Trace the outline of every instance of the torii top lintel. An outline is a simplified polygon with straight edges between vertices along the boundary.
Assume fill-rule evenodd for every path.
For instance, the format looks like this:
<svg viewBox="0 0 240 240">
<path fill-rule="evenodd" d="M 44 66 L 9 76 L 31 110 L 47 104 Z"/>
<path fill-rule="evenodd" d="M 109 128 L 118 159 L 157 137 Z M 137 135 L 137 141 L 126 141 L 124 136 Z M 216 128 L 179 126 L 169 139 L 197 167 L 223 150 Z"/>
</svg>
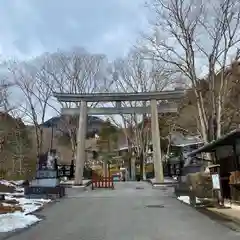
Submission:
<svg viewBox="0 0 240 240">
<path fill-rule="evenodd" d="M 134 93 L 136 92 L 122 93 L 90 93 L 92 94 L 84 93 L 80 94 L 66 93 L 60 93 L 54 92 L 52 96 L 56 97 L 59 102 L 79 102 L 83 101 L 88 102 L 105 102 L 126 101 L 148 101 L 152 99 L 161 100 L 176 100 L 180 99 L 184 96 L 185 92 L 184 90 L 173 90 L 169 91 L 143 92 Z"/>
</svg>

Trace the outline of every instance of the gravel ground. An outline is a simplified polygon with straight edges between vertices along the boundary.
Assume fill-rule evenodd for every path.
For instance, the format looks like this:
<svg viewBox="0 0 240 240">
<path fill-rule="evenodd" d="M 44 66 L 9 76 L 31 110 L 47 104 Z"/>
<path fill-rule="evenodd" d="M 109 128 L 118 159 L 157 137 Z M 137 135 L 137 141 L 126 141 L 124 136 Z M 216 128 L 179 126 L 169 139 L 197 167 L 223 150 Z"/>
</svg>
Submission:
<svg viewBox="0 0 240 240">
<path fill-rule="evenodd" d="M 203 240 L 235 240 L 240 239 L 240 233 L 233 231 L 175 199 L 171 191 L 166 191 L 163 189 L 152 189 L 151 185 L 147 183 L 129 182 L 117 183 L 115 190 L 96 190 L 92 191 L 78 192 L 74 189 L 68 189 L 68 197 L 45 209 L 40 213 L 45 219 L 38 224 L 26 230 L 6 238 L 10 240 L 94 240 L 170 240 Z M 0 234 L 0 240 L 6 239 L 5 235 L 2 239 Z"/>
</svg>

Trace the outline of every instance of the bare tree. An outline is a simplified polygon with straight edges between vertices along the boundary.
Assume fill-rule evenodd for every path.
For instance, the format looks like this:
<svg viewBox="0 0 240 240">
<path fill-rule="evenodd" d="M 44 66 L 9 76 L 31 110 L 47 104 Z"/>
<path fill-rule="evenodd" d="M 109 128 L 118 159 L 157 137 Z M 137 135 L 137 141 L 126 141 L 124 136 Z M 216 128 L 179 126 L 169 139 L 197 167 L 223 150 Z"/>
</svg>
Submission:
<svg viewBox="0 0 240 240">
<path fill-rule="evenodd" d="M 93 55 L 87 52 L 83 49 L 74 49 L 73 51 L 67 52 L 60 51 L 53 54 L 45 55 L 44 58 L 44 72 L 47 76 L 45 83 L 53 92 L 72 93 L 89 93 L 100 92 L 104 89 L 105 91 L 106 87 L 105 70 L 108 65 L 107 58 L 103 55 Z M 72 153 L 72 157 L 75 158 L 76 146 L 76 137 L 78 126 L 78 116 L 64 116 L 62 123 L 62 127 L 64 128 L 64 132 L 67 132 L 71 143 Z M 79 107 L 79 103 L 60 103 L 62 108 Z M 49 81 L 54 84 L 48 85 Z"/>
<path fill-rule="evenodd" d="M 173 67 L 190 80 L 192 89 L 196 99 L 196 103 L 200 126 L 200 132 L 205 142 L 209 142 L 209 130 L 215 126 L 216 128 L 213 134 L 217 139 L 221 134 L 223 109 L 227 94 L 227 83 L 230 76 L 227 66 L 230 62 L 231 54 L 234 54 L 239 46 L 240 38 L 238 33 L 240 29 L 240 2 L 232 0 L 220 0 L 207 2 L 202 0 L 151 0 L 148 6 L 153 10 L 154 16 L 152 20 L 153 28 L 153 34 L 145 36 L 147 43 L 143 50 L 148 58 L 154 59 L 165 62 L 169 68 Z M 209 87 L 209 91 L 207 101 L 205 101 L 199 84 L 203 73 L 207 76 Z"/>
<path fill-rule="evenodd" d="M 149 60 L 144 60 L 140 53 L 136 51 L 131 51 L 128 56 L 124 59 L 119 59 L 114 62 L 114 82 L 112 86 L 115 88 L 115 91 L 128 93 L 129 92 L 137 92 L 162 91 L 172 83 L 173 83 L 173 72 L 165 70 L 160 62 L 153 59 Z M 140 160 L 141 166 L 141 174 L 143 170 L 143 161 L 146 157 L 146 156 L 151 139 L 148 114 L 144 114 L 142 115 L 135 114 L 131 115 L 122 115 L 122 121 L 124 125 L 125 134 L 128 142 L 129 152 L 133 145 L 134 145 L 137 151 L 137 156 Z M 138 106 L 146 107 L 149 103 L 145 102 L 124 102 L 125 106 L 137 107 Z"/>
<path fill-rule="evenodd" d="M 0 82 L 0 110 L 4 112 L 8 112 L 15 108 L 11 105 L 10 96 L 10 88 L 14 85 L 10 83 L 4 77 Z"/>
<path fill-rule="evenodd" d="M 17 88 L 19 97 L 17 99 L 18 103 L 18 110 L 25 114 L 25 120 L 27 120 L 34 125 L 34 128 L 36 140 L 37 156 L 41 153 L 43 149 L 43 130 L 42 125 L 46 119 L 47 109 L 48 109 L 52 94 L 50 86 L 52 85 L 51 79 L 47 80 L 43 65 L 36 61 L 31 62 L 15 62 L 9 64 L 9 69 L 10 73 L 9 78 L 12 83 L 14 83 Z M 46 85 L 46 81 L 48 81 L 48 85 Z"/>
</svg>

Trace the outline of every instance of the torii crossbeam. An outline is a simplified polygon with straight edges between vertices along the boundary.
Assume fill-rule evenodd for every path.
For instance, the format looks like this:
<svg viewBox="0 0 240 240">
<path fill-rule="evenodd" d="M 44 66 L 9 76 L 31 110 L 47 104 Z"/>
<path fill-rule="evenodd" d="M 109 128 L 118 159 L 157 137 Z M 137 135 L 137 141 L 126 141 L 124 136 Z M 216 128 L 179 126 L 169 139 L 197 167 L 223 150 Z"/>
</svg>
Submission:
<svg viewBox="0 0 240 240">
<path fill-rule="evenodd" d="M 69 109 L 63 108 L 62 110 L 62 114 L 68 114 L 72 115 L 79 114 L 79 127 L 77 137 L 76 169 L 75 176 L 75 185 L 82 185 L 82 180 L 85 157 L 85 141 L 87 117 L 87 114 L 94 115 L 128 114 L 136 113 L 138 114 L 151 113 L 151 124 L 153 148 L 154 169 L 156 181 L 160 183 L 164 181 L 163 170 L 161 156 L 160 136 L 158 118 L 158 112 L 177 112 L 177 102 L 172 102 L 183 98 L 185 94 L 185 90 L 174 90 L 172 91 L 151 92 L 127 93 L 101 93 L 83 94 L 61 93 L 55 93 L 53 94 L 59 102 L 80 102 L 80 108 Z M 87 102 L 116 102 L 116 107 L 108 108 L 87 108 Z M 126 101 L 128 102 L 133 101 L 139 101 L 143 102 L 150 101 L 150 107 L 122 107 L 120 103 Z M 167 100 L 171 102 L 157 104 L 157 100 Z"/>
</svg>

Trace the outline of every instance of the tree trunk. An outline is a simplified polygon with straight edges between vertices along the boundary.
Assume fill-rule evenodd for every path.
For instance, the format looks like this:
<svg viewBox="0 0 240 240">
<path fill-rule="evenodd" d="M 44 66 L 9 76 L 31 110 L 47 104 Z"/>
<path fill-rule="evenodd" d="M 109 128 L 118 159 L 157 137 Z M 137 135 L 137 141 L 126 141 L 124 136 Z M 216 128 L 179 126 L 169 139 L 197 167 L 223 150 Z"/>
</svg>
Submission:
<svg viewBox="0 0 240 240">
<path fill-rule="evenodd" d="M 43 151 L 43 129 L 39 126 L 40 137 L 39 141 L 40 139 L 40 153 L 44 152 Z"/>
<path fill-rule="evenodd" d="M 197 90 L 195 90 L 195 93 L 197 101 L 197 106 L 198 112 L 200 123 L 201 132 L 202 136 L 204 142 L 207 143 L 208 141 L 208 134 L 207 134 L 208 132 L 206 114 L 204 107 L 203 100 L 201 94 L 197 93 Z"/>
<path fill-rule="evenodd" d="M 38 129 L 38 128 L 35 124 L 35 129 L 36 143 L 37 147 L 36 145 L 37 149 L 37 155 L 38 157 L 41 153 L 40 144 L 40 139 Z"/>
<path fill-rule="evenodd" d="M 222 108 L 221 97 L 219 93 L 218 104 L 217 108 L 216 121 L 216 137 L 217 139 L 221 137 L 221 127 L 222 129 L 221 122 L 221 118 Z"/>
</svg>

